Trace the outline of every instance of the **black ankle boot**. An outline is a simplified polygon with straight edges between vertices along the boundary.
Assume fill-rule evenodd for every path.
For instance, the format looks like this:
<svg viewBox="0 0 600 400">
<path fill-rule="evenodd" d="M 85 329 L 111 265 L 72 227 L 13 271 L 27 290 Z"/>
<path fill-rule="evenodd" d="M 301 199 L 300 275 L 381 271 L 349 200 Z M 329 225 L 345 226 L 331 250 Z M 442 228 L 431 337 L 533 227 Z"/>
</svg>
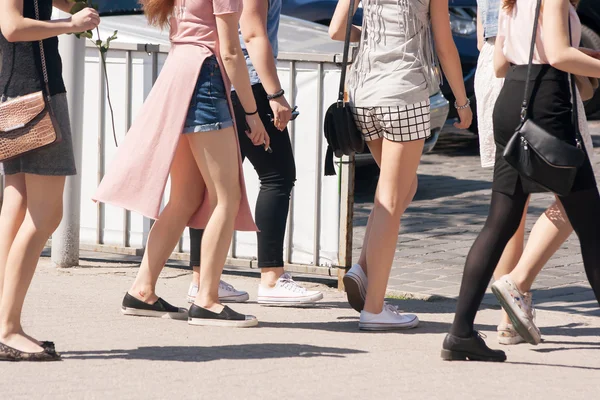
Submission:
<svg viewBox="0 0 600 400">
<path fill-rule="evenodd" d="M 448 333 L 443 343 L 443 348 L 441 352 L 442 359 L 449 361 L 462 361 L 466 360 L 477 361 L 483 361 L 502 362 L 506 360 L 506 356 L 503 351 L 490 349 L 486 344 L 479 332 L 474 331 L 470 338 L 462 338 Z"/>
</svg>

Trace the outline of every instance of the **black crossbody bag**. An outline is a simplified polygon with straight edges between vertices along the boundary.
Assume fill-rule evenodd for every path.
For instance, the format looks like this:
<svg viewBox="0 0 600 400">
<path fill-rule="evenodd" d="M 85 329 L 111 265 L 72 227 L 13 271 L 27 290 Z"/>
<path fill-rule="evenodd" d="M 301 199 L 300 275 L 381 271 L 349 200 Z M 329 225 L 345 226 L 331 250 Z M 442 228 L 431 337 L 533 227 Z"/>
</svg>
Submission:
<svg viewBox="0 0 600 400">
<path fill-rule="evenodd" d="M 508 143 L 503 154 L 504 159 L 524 177 L 528 178 L 547 190 L 563 196 L 570 193 L 578 171 L 586 159 L 586 154 L 583 148 L 583 142 L 579 128 L 576 83 L 573 75 L 570 76 L 572 99 L 572 114 L 574 121 L 575 146 L 552 135 L 535 123 L 529 116 L 528 108 L 530 101 L 529 91 L 531 72 L 542 0 L 538 0 L 535 17 L 524 98 L 521 113 L 521 122 L 513 136 Z"/>
<path fill-rule="evenodd" d="M 355 0 L 351 0 L 349 8 L 341 71 L 340 82 L 337 101 L 329 107 L 326 113 L 324 123 L 324 132 L 328 145 L 325 162 L 325 175 L 335 175 L 335 171 L 333 161 L 333 156 L 340 157 L 344 155 L 351 155 L 364 151 L 364 139 L 355 122 L 349 106 L 344 100 L 346 74 L 348 63 L 352 22 Z"/>
</svg>

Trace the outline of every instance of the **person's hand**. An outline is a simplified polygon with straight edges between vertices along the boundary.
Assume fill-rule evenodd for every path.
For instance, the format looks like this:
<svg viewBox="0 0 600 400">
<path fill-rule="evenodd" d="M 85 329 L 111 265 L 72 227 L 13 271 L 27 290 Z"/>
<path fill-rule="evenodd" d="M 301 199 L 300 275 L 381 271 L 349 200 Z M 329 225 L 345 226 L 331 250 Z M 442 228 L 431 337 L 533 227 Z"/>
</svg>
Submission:
<svg viewBox="0 0 600 400">
<path fill-rule="evenodd" d="M 459 118 L 459 121 L 454 123 L 454 127 L 458 128 L 459 129 L 467 129 L 471 126 L 473 117 L 473 113 L 470 106 L 462 109 L 457 109 L 458 114 Z"/>
<path fill-rule="evenodd" d="M 600 50 L 596 50 L 587 48 L 579 48 L 580 51 L 589 56 L 598 59 L 600 59 Z"/>
<path fill-rule="evenodd" d="M 256 114 L 246 116 L 246 119 L 248 131 L 246 133 L 252 142 L 255 146 L 259 146 L 263 145 L 266 151 L 270 146 L 270 138 L 257 112 Z"/>
<path fill-rule="evenodd" d="M 95 9 L 91 8 L 85 8 L 71 16 L 71 23 L 73 27 L 73 33 L 84 32 L 92 30 L 96 28 L 100 23 L 100 17 L 98 13 Z"/>
<path fill-rule="evenodd" d="M 275 99 L 270 100 L 270 106 L 273 112 L 273 124 L 278 130 L 283 131 L 287 126 L 291 118 L 292 114 L 292 110 L 284 95 Z"/>
</svg>

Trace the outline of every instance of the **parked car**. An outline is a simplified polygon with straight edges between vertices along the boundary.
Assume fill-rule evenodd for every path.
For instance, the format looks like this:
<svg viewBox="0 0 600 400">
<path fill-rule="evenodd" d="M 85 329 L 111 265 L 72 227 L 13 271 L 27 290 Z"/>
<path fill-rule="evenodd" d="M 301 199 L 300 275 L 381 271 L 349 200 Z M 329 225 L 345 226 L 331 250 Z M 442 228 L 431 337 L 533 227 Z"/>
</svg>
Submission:
<svg viewBox="0 0 600 400">
<path fill-rule="evenodd" d="M 584 47 L 600 50 L 600 2 L 597 0 L 581 0 L 578 6 L 578 13 L 582 23 L 582 38 L 581 45 Z M 600 119 L 600 89 L 592 99 L 585 103 L 586 112 L 589 119 Z"/>
</svg>

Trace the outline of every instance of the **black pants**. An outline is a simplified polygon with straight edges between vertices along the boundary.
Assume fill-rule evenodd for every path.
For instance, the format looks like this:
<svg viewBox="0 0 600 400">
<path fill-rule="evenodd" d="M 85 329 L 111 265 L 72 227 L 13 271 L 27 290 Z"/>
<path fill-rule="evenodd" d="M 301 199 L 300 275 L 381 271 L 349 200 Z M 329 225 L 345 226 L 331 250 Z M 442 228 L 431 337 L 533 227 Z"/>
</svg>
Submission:
<svg viewBox="0 0 600 400">
<path fill-rule="evenodd" d="M 260 190 L 257 200 L 255 212 L 255 219 L 259 230 L 257 234 L 258 248 L 258 266 L 262 268 L 283 266 L 283 249 L 290 197 L 296 178 L 295 162 L 288 130 L 280 131 L 273 124 L 267 114 L 273 114 L 265 91 L 262 84 L 254 84 L 252 88 L 261 119 L 270 137 L 272 153 L 266 152 L 262 146 L 255 146 L 245 133 L 245 113 L 235 92 L 231 93 L 237 127 L 242 159 L 248 158 L 254 167 L 260 180 Z M 191 267 L 200 266 L 202 230 L 190 229 L 191 252 L 190 263 Z"/>
<path fill-rule="evenodd" d="M 481 232 L 475 241 L 467 257 L 454 322 L 450 333 L 460 337 L 467 337 L 471 335 L 476 314 L 495 269 L 508 242 L 518 229 L 529 194 L 540 191 L 536 184 L 524 180 L 499 157 L 494 172 L 494 182 L 489 215 Z M 579 239 L 585 272 L 596 297 L 600 304 L 600 197 L 589 159 L 580 170 L 571 194 L 559 198 L 570 222 Z M 547 66 L 535 66 L 534 71 L 533 99 L 530 110 L 533 119 L 550 133 L 563 140 L 575 141 L 572 123 L 569 86 L 566 74 Z M 497 147 L 503 147 L 514 132 L 520 121 L 520 108 L 525 82 L 525 66 L 516 66 L 510 70 L 494 111 L 494 134 Z"/>
</svg>

